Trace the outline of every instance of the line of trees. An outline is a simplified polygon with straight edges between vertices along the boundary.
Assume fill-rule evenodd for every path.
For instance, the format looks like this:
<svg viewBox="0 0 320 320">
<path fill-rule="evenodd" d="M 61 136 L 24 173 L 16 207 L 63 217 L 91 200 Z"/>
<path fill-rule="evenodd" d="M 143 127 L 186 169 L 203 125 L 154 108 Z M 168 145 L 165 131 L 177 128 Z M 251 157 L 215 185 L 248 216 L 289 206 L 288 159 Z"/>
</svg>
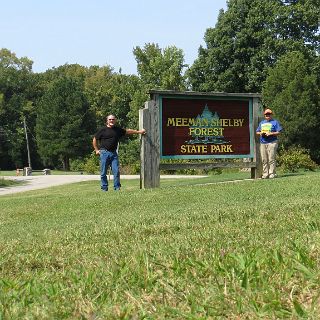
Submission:
<svg viewBox="0 0 320 320">
<path fill-rule="evenodd" d="M 138 47 L 134 49 L 140 75 L 125 75 L 120 72 L 114 72 L 110 66 L 97 66 L 85 67 L 77 64 L 65 65 L 50 69 L 43 73 L 32 73 L 32 61 L 27 58 L 18 58 L 14 53 L 7 49 L 0 49 L 0 169 L 7 169 L 20 168 L 27 165 L 27 151 L 23 123 L 26 118 L 29 140 L 32 168 L 52 167 L 70 170 L 70 160 L 80 159 L 90 155 L 92 148 L 92 136 L 97 128 L 104 125 L 106 115 L 112 113 L 117 115 L 119 126 L 137 128 L 138 120 L 138 111 L 148 99 L 148 91 L 152 88 L 156 87 L 164 89 L 185 89 L 183 73 L 183 51 L 174 47 L 169 47 L 163 50 L 156 44 L 146 44 L 143 49 Z M 122 164 L 139 159 L 138 143 L 128 137 L 124 143 L 128 146 L 122 149 L 126 151 Z"/>
<path fill-rule="evenodd" d="M 309 149 L 313 159 L 320 163 L 320 127 L 319 122 L 320 100 L 320 35 L 319 30 L 320 0 L 228 0 L 226 11 L 221 10 L 215 27 L 207 29 L 204 36 L 205 46 L 199 48 L 198 57 L 191 66 L 185 65 L 183 51 L 173 46 L 162 49 L 156 44 L 150 43 L 142 47 L 136 47 L 133 51 L 137 64 L 138 75 L 127 75 L 115 71 L 109 66 L 97 66 L 85 67 L 77 64 L 65 65 L 50 69 L 43 73 L 33 73 L 32 68 L 33 61 L 25 57 L 19 58 L 7 48 L 0 49 L 0 169 L 10 169 L 27 166 L 27 152 L 23 124 L 23 120 L 26 119 L 31 155 L 31 160 L 33 168 L 53 167 L 68 170 L 70 166 L 70 160 L 81 159 L 89 155 L 91 151 L 91 138 L 97 128 L 103 125 L 105 116 L 110 113 L 117 114 L 120 126 L 137 128 L 138 120 L 138 110 L 148 98 L 148 90 L 155 89 L 238 92 L 262 92 L 263 103 L 274 109 L 277 117 L 282 123 L 285 129 L 281 142 L 285 148 L 298 145 Z M 138 160 L 138 143 L 128 138 L 122 163 Z"/>
</svg>

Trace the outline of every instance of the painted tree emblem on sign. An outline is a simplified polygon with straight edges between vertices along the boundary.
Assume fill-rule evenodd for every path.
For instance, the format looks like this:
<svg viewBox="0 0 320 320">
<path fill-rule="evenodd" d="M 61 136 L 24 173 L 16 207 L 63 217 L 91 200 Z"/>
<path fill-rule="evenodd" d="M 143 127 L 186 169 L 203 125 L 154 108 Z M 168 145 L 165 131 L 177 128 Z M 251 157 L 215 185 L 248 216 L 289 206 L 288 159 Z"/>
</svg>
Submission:
<svg viewBox="0 0 320 320">
<path fill-rule="evenodd" d="M 219 114 L 215 111 L 214 113 L 210 111 L 206 104 L 202 113 L 197 115 L 197 116 L 192 123 L 193 123 L 189 128 L 189 135 L 193 138 L 184 142 L 190 144 L 226 144 L 230 142 L 225 140 L 223 134 L 224 129 L 219 122 L 220 118 Z"/>
</svg>

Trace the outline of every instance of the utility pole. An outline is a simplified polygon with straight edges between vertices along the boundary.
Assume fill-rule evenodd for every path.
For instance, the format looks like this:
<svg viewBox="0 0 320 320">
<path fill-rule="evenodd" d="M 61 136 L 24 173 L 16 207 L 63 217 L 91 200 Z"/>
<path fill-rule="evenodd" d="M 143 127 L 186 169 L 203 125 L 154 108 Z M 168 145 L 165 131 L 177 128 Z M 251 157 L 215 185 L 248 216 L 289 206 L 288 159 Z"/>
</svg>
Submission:
<svg viewBox="0 0 320 320">
<path fill-rule="evenodd" d="M 27 146 L 28 160 L 28 165 L 31 169 L 31 159 L 30 154 L 29 143 L 27 129 L 26 122 L 26 118 L 25 116 L 23 117 L 24 127 L 25 133 Z"/>
</svg>

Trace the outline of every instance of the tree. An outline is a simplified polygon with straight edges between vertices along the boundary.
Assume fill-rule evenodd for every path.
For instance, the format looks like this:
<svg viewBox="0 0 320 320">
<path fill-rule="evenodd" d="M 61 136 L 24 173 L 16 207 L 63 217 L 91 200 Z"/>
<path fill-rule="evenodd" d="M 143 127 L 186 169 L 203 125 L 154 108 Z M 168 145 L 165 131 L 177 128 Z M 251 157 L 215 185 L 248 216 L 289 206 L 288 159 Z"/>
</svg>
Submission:
<svg viewBox="0 0 320 320">
<path fill-rule="evenodd" d="M 39 151 L 45 165 L 55 165 L 58 160 L 62 162 L 64 170 L 69 170 L 69 159 L 86 155 L 91 149 L 91 140 L 95 125 L 94 118 L 89 108 L 89 104 L 83 91 L 83 82 L 74 78 L 65 76 L 61 76 L 52 82 L 43 96 L 38 106 L 38 113 L 36 127 L 36 132 Z"/>
<path fill-rule="evenodd" d="M 125 75 L 118 73 L 114 73 L 110 67 L 91 67 L 88 71 L 85 83 L 85 91 L 93 111 L 96 115 L 97 121 L 99 126 L 104 125 L 106 116 L 111 113 L 116 115 L 118 119 L 118 124 L 125 127 L 130 126 L 137 127 L 137 116 L 135 116 L 133 121 L 130 112 L 130 104 L 133 98 L 133 96 L 140 88 L 140 80 L 137 76 L 131 75 Z"/>
<path fill-rule="evenodd" d="M 229 0 L 226 12 L 220 11 L 215 28 L 208 28 L 205 34 L 206 47 L 200 47 L 198 57 L 187 73 L 190 84 L 193 90 L 204 91 L 249 92 L 261 92 L 263 81 L 267 78 L 268 68 L 273 66 L 280 57 L 288 51 L 319 52 L 319 19 L 320 11 L 319 0 L 286 1 L 274 0 L 263 1 L 259 0 Z"/>
<path fill-rule="evenodd" d="M 27 151 L 24 131 L 23 128 L 23 118 L 27 119 L 29 133 L 31 133 L 30 138 L 32 137 L 32 132 L 33 128 L 32 124 L 35 117 L 34 103 L 38 92 L 35 83 L 35 76 L 32 72 L 32 61 L 25 57 L 19 58 L 13 53 L 7 49 L 0 49 L 0 132 L 1 145 L 0 154 L 0 167 L 10 169 L 23 166 L 27 164 Z M 32 162 L 37 162 L 37 154 L 35 151 L 35 143 L 32 138 L 30 145 L 32 151 Z"/>
<path fill-rule="evenodd" d="M 282 124 L 284 130 L 281 136 L 281 142 L 285 147 L 294 146 L 301 146 L 310 150 L 311 157 L 315 160 L 320 161 L 320 128 L 319 124 L 320 102 L 320 92 L 317 80 L 318 75 L 314 73 L 314 59 L 308 59 L 300 52 L 290 52 L 281 58 L 270 72 L 263 89 L 263 97 L 264 103 L 272 108 Z"/>
<path fill-rule="evenodd" d="M 185 67 L 183 51 L 174 46 L 170 46 L 162 50 L 157 44 L 152 44 L 148 43 L 141 49 L 138 45 L 133 51 L 137 64 L 138 75 L 146 87 L 147 90 L 154 89 L 181 90 L 185 90 L 185 81 L 183 73 Z"/>
<path fill-rule="evenodd" d="M 148 91 L 152 89 L 165 90 L 186 90 L 186 84 L 184 72 L 187 65 L 184 64 L 184 55 L 182 50 L 172 46 L 162 49 L 157 44 L 149 43 L 142 48 L 138 46 L 134 48 L 133 53 L 137 62 L 137 68 L 140 81 L 136 83 L 137 90 L 133 94 L 132 102 L 130 104 L 131 109 L 129 114 L 131 119 L 138 118 L 138 110 L 143 107 L 144 103 L 149 99 Z"/>
<path fill-rule="evenodd" d="M 87 73 L 84 84 L 84 91 L 89 102 L 92 110 L 96 117 L 99 126 L 100 125 L 104 124 L 105 118 L 108 112 L 108 106 L 112 98 L 110 91 L 110 79 L 112 78 L 113 74 L 112 68 L 108 66 L 104 67 L 92 66 L 87 70 Z"/>
</svg>

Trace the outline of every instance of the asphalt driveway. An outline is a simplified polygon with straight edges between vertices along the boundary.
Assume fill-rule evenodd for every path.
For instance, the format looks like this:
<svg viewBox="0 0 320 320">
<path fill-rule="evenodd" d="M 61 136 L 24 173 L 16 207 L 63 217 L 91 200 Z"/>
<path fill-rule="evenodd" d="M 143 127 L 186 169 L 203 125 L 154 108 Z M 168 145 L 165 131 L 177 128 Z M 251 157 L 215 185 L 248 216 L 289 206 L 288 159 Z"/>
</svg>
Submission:
<svg viewBox="0 0 320 320">
<path fill-rule="evenodd" d="M 100 175 L 38 175 L 34 176 L 4 176 L 1 178 L 17 181 L 21 181 L 25 183 L 9 187 L 0 187 L 0 195 L 14 194 L 15 193 L 46 188 L 54 186 L 92 180 L 100 181 Z M 179 178 L 186 178 L 205 177 L 203 176 L 181 175 L 161 175 L 161 179 L 172 178 L 170 179 Z M 138 179 L 141 177 L 138 175 L 121 175 L 121 179 Z M 112 180 L 112 174 L 111 177 Z"/>
<path fill-rule="evenodd" d="M 21 192 L 46 188 L 54 186 L 92 180 L 99 180 L 101 176 L 97 175 L 38 175 L 34 176 L 3 176 L 4 179 L 6 179 L 23 182 L 24 184 L 7 187 L 0 188 L 0 196 L 3 195 L 16 193 Z M 132 176 L 127 176 L 123 175 L 122 178 L 125 179 L 137 179 L 140 177 L 136 175 Z"/>
</svg>

